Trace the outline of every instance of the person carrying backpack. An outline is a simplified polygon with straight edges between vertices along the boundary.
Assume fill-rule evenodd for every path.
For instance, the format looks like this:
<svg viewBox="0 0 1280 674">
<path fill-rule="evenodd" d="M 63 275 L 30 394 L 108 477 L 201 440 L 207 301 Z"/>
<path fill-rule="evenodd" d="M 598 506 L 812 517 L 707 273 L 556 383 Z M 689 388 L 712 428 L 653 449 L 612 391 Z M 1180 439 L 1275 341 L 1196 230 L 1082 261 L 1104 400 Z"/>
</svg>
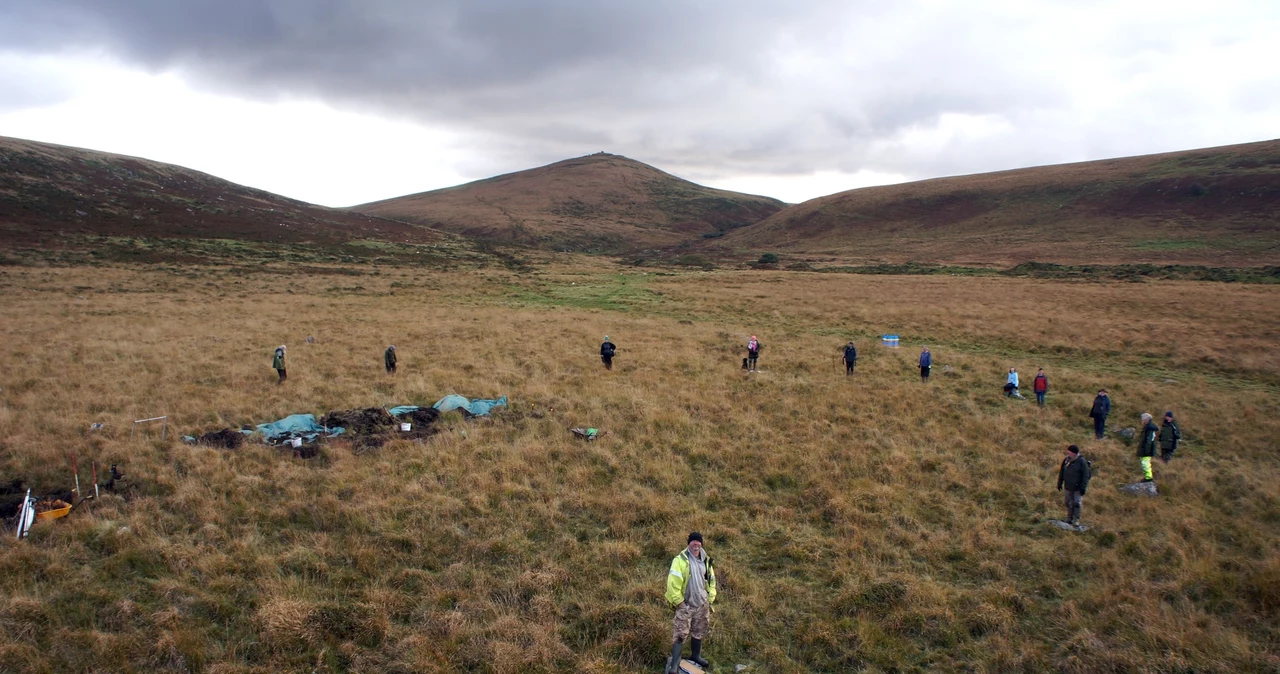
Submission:
<svg viewBox="0 0 1280 674">
<path fill-rule="evenodd" d="M 394 374 L 397 369 L 397 359 L 396 348 L 394 345 L 390 345 L 384 353 L 384 361 L 387 373 Z"/>
<path fill-rule="evenodd" d="M 1035 394 L 1038 406 L 1043 407 L 1045 403 L 1045 396 L 1047 392 L 1047 378 L 1042 367 L 1038 371 L 1033 383 L 1033 390 Z"/>
<path fill-rule="evenodd" d="M 605 339 L 600 348 L 600 353 L 603 364 L 607 370 L 612 370 L 612 362 L 617 346 L 611 342 L 610 337 L 606 335 Z"/>
<path fill-rule="evenodd" d="M 1180 430 L 1174 418 L 1172 411 L 1167 411 L 1164 416 L 1159 435 L 1159 443 L 1161 451 L 1161 458 L 1166 464 L 1173 456 L 1181 437 Z"/>
<path fill-rule="evenodd" d="M 922 349 L 919 359 L 920 374 L 922 383 L 927 383 L 930 377 L 931 363 L 931 354 L 927 346 Z"/>
<path fill-rule="evenodd" d="M 275 350 L 273 359 L 272 366 L 278 373 L 278 385 L 283 383 L 287 378 L 285 358 L 286 346 L 281 345 Z"/>
<path fill-rule="evenodd" d="M 1089 416 L 1093 419 L 1095 435 L 1098 440 L 1103 439 L 1105 428 L 1105 423 L 1111 408 L 1110 400 L 1106 390 L 1100 388 L 1093 402 Z"/>
<path fill-rule="evenodd" d="M 1070 445 L 1064 451 L 1065 457 L 1060 467 L 1057 484 L 1057 490 L 1064 492 L 1064 504 L 1067 510 L 1067 522 L 1079 528 L 1082 505 L 1082 500 L 1087 490 L 1088 483 L 1091 478 L 1091 463 L 1081 455 L 1078 446 Z"/>
<path fill-rule="evenodd" d="M 857 352 L 853 341 L 849 341 L 847 345 L 844 348 L 844 359 L 846 366 L 846 376 L 854 374 L 857 357 Z"/>
<path fill-rule="evenodd" d="M 1144 475 L 1142 482 L 1153 482 L 1152 459 L 1156 455 L 1157 443 L 1157 438 L 1159 431 L 1153 421 L 1152 415 L 1144 412 L 1141 416 L 1141 420 L 1144 424 L 1142 429 L 1137 452 Z"/>
<path fill-rule="evenodd" d="M 762 346 L 754 334 L 749 339 L 747 346 L 748 350 L 748 367 L 749 371 L 756 371 L 759 352 Z"/>
<path fill-rule="evenodd" d="M 711 559 L 703 548 L 703 536 L 697 532 L 691 532 L 687 540 L 687 547 L 672 560 L 667 578 L 665 596 L 667 603 L 674 609 L 672 651 L 665 670 L 666 674 L 677 674 L 680 670 L 681 651 L 685 637 L 692 637 L 690 660 L 703 668 L 709 667 L 709 662 L 701 658 L 702 640 L 706 638 L 709 629 L 710 609 L 717 596 L 715 571 Z"/>
</svg>

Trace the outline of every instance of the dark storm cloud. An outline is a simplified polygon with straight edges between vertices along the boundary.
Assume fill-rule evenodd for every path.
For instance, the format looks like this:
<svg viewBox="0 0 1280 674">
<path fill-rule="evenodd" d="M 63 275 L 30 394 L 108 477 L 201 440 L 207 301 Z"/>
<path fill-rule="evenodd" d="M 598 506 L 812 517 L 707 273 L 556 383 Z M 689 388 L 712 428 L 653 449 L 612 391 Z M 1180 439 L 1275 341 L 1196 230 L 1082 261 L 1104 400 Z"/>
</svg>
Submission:
<svg viewBox="0 0 1280 674">
<path fill-rule="evenodd" d="M 621 68 L 634 74 L 650 68 L 656 71 L 736 53 L 733 41 L 758 41 L 780 17 L 763 10 L 716 16 L 724 8 L 742 7 L 741 3 L 601 3 L 474 0 L 423 3 L 386 0 L 20 0 L 8 4 L 0 34 L 7 44 L 36 50 L 98 45 L 152 68 L 182 66 L 214 72 L 240 86 L 283 86 L 336 94 L 374 94 L 394 98 L 427 94 L 492 93 L 495 87 L 520 86 L 553 74 Z"/>
<path fill-rule="evenodd" d="M 1128 96 L 1160 62 L 1199 39 L 1218 45 L 1239 39 L 1241 8 L 1251 29 L 1277 25 L 1275 9 L 1245 0 L 1223 0 L 1233 6 L 1208 17 L 1186 12 L 1177 0 L 1151 5 L 1085 0 L 1028 4 L 978 0 L 962 3 L 825 0 L 789 4 L 771 0 L 533 1 L 521 0 L 0 0 L 0 43 L 13 52 L 36 53 L 94 50 L 151 70 L 175 70 L 205 89 L 268 100 L 280 96 L 318 97 L 338 106 L 425 121 L 463 131 L 489 163 L 474 170 L 512 170 L 598 150 L 620 152 L 667 168 L 707 177 L 736 172 L 776 173 L 870 169 L 918 177 L 1084 158 L 1072 154 L 1091 142 L 1075 130 L 1089 124 L 1129 124 L 1112 130 L 1101 155 L 1168 148 L 1147 116 L 1154 99 L 1128 100 L 1125 113 L 1084 120 L 1071 109 L 1092 96 Z M 1276 109 L 1276 95 L 1254 92 L 1253 104 L 1263 111 Z M 1117 85 L 1099 95 L 1089 90 L 1090 78 L 1111 78 Z M 1276 80 L 1270 74 L 1255 78 L 1262 87 Z"/>
</svg>

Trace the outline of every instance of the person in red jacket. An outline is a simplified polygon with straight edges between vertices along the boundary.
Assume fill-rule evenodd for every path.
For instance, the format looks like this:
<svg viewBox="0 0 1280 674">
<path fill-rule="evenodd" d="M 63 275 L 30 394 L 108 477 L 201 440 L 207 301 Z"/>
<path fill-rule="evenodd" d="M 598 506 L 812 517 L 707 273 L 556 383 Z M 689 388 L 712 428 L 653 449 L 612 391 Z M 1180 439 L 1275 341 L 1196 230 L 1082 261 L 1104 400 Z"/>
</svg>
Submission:
<svg viewBox="0 0 1280 674">
<path fill-rule="evenodd" d="M 1045 396 L 1047 392 L 1047 378 L 1042 367 L 1040 368 L 1034 380 L 1033 389 L 1038 405 L 1043 407 L 1045 403 Z"/>
</svg>

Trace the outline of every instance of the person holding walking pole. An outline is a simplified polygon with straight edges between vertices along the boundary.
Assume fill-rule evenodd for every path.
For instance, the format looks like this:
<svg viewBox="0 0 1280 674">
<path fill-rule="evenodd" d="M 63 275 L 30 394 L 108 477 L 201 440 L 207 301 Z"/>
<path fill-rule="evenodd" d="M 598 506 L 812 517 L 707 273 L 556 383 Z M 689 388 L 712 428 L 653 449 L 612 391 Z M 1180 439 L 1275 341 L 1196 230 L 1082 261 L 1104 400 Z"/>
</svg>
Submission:
<svg viewBox="0 0 1280 674">
<path fill-rule="evenodd" d="M 855 370 L 855 366 L 857 358 L 857 351 L 853 341 L 849 341 L 847 345 L 844 348 L 844 354 L 843 358 L 846 366 L 846 376 L 853 375 Z"/>
</svg>

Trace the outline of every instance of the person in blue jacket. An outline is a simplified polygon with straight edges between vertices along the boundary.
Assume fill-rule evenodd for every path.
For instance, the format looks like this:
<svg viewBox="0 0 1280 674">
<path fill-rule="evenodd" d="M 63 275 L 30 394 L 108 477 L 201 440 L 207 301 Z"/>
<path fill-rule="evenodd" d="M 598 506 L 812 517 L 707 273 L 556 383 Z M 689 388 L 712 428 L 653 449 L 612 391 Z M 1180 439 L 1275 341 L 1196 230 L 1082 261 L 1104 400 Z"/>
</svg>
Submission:
<svg viewBox="0 0 1280 674">
<path fill-rule="evenodd" d="M 1093 402 L 1089 416 L 1093 419 L 1095 435 L 1098 440 L 1103 439 L 1106 420 L 1110 412 L 1111 406 L 1110 400 L 1106 389 L 1099 389 L 1099 390 Z"/>
<path fill-rule="evenodd" d="M 844 348 L 844 359 L 846 366 L 846 376 L 854 374 L 857 357 L 857 351 L 853 341 L 849 341 L 847 345 Z"/>
<path fill-rule="evenodd" d="M 1004 388 L 1007 397 L 1022 398 L 1019 392 L 1019 377 L 1016 368 L 1010 367 L 1006 384 Z"/>
<path fill-rule="evenodd" d="M 931 354 L 927 346 L 922 349 L 919 359 L 920 376 L 921 376 L 922 383 L 927 383 L 930 377 L 931 363 Z"/>
</svg>

